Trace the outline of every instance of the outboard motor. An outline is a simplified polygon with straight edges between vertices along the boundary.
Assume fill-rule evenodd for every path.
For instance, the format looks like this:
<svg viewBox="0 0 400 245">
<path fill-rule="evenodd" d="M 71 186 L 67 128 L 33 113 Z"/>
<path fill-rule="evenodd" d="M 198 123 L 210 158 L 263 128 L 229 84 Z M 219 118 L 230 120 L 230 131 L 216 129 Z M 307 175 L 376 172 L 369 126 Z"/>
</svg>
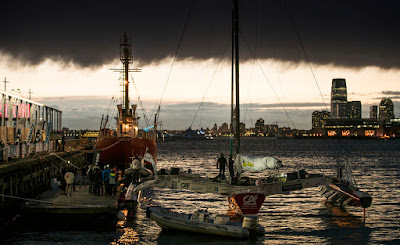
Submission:
<svg viewBox="0 0 400 245">
<path fill-rule="evenodd" d="M 250 233 L 254 233 L 257 232 L 258 228 L 258 217 L 254 215 L 247 215 L 243 217 L 243 220 L 242 227 L 248 229 Z"/>
<path fill-rule="evenodd" d="M 116 215 L 118 219 L 118 220 L 122 221 L 126 220 L 125 214 L 121 211 L 118 211 L 116 214 Z"/>
</svg>

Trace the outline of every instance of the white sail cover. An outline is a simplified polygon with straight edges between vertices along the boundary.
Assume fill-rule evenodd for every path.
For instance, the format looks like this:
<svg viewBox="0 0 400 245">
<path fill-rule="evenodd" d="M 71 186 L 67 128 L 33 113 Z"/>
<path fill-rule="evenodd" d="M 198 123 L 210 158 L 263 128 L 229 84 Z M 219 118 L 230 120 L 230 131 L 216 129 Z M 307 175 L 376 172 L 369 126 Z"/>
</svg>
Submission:
<svg viewBox="0 0 400 245">
<path fill-rule="evenodd" d="M 146 148 L 146 152 L 143 157 L 143 160 L 151 163 L 153 168 L 155 177 L 157 178 L 157 167 L 153 157 L 147 150 Z"/>
<path fill-rule="evenodd" d="M 282 161 L 273 157 L 253 157 L 245 156 L 238 154 L 236 157 L 235 163 L 237 171 L 238 172 L 257 172 L 262 171 L 266 169 L 277 169 L 282 167 Z"/>
</svg>

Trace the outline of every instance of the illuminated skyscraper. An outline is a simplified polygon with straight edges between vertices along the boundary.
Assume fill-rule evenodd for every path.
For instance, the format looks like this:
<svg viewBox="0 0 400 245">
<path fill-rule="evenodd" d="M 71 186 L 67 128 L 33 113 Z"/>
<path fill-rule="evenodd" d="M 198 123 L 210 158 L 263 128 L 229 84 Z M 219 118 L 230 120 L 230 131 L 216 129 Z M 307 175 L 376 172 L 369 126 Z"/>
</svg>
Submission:
<svg viewBox="0 0 400 245">
<path fill-rule="evenodd" d="M 331 115 L 330 117 L 334 119 L 341 119 L 348 118 L 347 92 L 346 83 L 345 79 L 337 78 L 332 80 L 331 102 Z"/>
<path fill-rule="evenodd" d="M 361 117 L 362 108 L 361 105 L 361 101 L 349 101 L 348 104 L 348 118 L 355 119 L 360 119 Z"/>
<path fill-rule="evenodd" d="M 383 120 L 395 118 L 393 104 L 392 100 L 388 98 L 385 98 L 381 100 L 379 107 L 379 120 L 383 121 Z"/>
<path fill-rule="evenodd" d="M 321 129 L 325 128 L 325 126 L 326 122 L 329 117 L 330 113 L 327 111 L 314 111 L 312 115 L 312 128 L 315 129 Z"/>
</svg>

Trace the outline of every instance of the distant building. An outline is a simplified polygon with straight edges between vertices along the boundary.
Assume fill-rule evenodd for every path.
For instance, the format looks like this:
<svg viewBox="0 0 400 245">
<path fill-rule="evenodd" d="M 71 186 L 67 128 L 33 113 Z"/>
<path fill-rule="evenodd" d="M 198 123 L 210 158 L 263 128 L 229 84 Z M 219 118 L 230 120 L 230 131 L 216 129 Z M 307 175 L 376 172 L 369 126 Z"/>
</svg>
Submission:
<svg viewBox="0 0 400 245">
<path fill-rule="evenodd" d="M 330 116 L 330 112 L 326 111 L 314 111 L 312 115 L 312 129 L 321 129 L 325 128 L 326 121 Z"/>
<path fill-rule="evenodd" d="M 245 123 L 240 123 L 240 131 L 241 135 L 245 135 L 244 134 L 246 130 L 245 125 Z"/>
<path fill-rule="evenodd" d="M 336 78 L 332 80 L 331 101 L 331 118 L 336 119 L 343 119 L 348 117 L 348 115 L 347 108 L 348 110 L 347 101 L 347 90 L 346 83 L 345 79 L 340 78 Z"/>
<path fill-rule="evenodd" d="M 218 130 L 218 134 L 226 134 L 230 132 L 229 128 L 227 123 L 223 123 L 219 128 Z"/>
<path fill-rule="evenodd" d="M 215 123 L 212 129 L 211 128 L 211 133 L 214 135 L 216 135 L 218 130 L 218 127 L 216 123 Z"/>
<path fill-rule="evenodd" d="M 385 98 L 381 100 L 379 107 L 379 120 L 382 121 L 395 118 L 393 104 L 392 100 L 388 98 Z"/>
<path fill-rule="evenodd" d="M 374 119 L 328 119 L 326 123 L 325 130 L 325 135 L 329 137 L 335 136 L 346 137 L 374 137 L 378 134 L 379 126 L 379 122 Z"/>
<path fill-rule="evenodd" d="M 264 121 L 262 118 L 260 118 L 256 121 L 255 126 L 255 133 L 257 134 L 261 134 L 265 132 L 265 128 Z"/>
<path fill-rule="evenodd" d="M 265 128 L 266 132 L 268 135 L 272 135 L 273 136 L 277 134 L 278 130 L 278 126 L 277 124 L 273 124 L 271 125 L 265 125 Z"/>
<path fill-rule="evenodd" d="M 371 106 L 370 107 L 370 119 L 377 119 L 378 117 L 377 118 L 378 114 L 378 107 L 375 105 Z"/>
<path fill-rule="evenodd" d="M 350 101 L 346 104 L 348 104 L 348 118 L 353 119 L 360 119 L 361 117 L 362 112 L 361 101 Z"/>
<path fill-rule="evenodd" d="M 289 138 L 293 137 L 293 133 L 290 127 L 280 127 L 282 128 L 278 128 L 278 136 L 282 138 Z"/>
</svg>

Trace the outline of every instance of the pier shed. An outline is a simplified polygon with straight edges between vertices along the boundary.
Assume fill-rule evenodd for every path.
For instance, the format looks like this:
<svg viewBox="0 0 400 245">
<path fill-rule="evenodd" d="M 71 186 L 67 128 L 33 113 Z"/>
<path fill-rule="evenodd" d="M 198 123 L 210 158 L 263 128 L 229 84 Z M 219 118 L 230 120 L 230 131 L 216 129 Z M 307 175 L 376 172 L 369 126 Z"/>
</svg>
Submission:
<svg viewBox="0 0 400 245">
<path fill-rule="evenodd" d="M 62 137 L 62 112 L 59 110 L 34 101 L 0 90 L 0 152 L 1 150 L 0 159 L 6 161 L 10 158 L 23 158 L 32 153 L 46 152 L 56 150 L 57 143 Z"/>
</svg>

